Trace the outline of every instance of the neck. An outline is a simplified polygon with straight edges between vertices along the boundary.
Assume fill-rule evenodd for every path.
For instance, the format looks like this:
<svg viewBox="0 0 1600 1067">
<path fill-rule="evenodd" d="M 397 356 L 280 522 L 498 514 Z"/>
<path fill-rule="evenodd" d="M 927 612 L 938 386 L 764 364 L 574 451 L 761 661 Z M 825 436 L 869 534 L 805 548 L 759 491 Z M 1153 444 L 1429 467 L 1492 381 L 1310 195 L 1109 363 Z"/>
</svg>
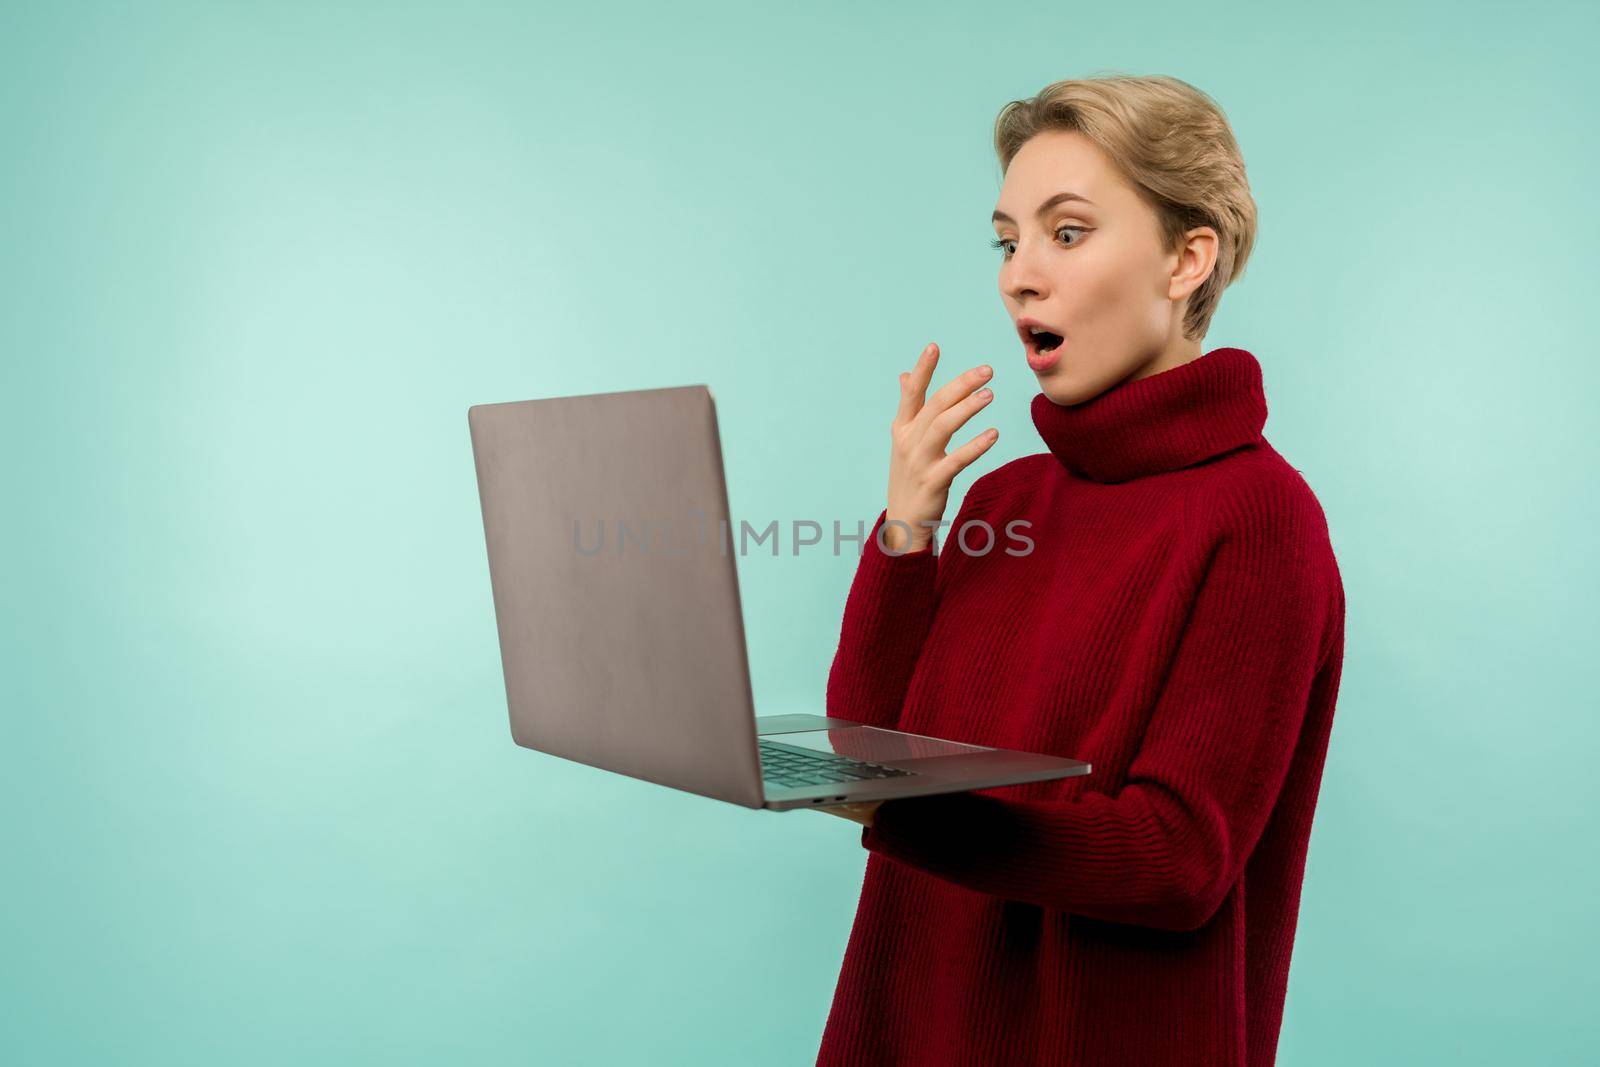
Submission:
<svg viewBox="0 0 1600 1067">
<path fill-rule="evenodd" d="M 1178 367 L 1191 362 L 1201 357 L 1204 351 L 1199 341 L 1188 339 L 1180 336 L 1164 348 L 1153 358 L 1144 364 L 1123 382 L 1140 380 Z"/>
</svg>

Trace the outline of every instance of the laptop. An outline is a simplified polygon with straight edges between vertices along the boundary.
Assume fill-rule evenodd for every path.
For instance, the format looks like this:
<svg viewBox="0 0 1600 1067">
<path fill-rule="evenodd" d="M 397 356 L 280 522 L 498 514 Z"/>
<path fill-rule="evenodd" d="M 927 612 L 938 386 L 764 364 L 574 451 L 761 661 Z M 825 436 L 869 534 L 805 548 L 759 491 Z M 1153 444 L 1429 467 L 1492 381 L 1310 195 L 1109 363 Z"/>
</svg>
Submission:
<svg viewBox="0 0 1600 1067">
<path fill-rule="evenodd" d="M 649 782 L 752 808 L 783 810 L 963 791 L 1089 774 L 1089 762 L 951 741 L 817 714 L 755 715 L 736 569 L 743 524 L 730 518 L 716 408 L 710 387 L 700 384 L 470 406 L 468 412 L 512 738 L 520 746 Z M 751 522 L 752 537 L 768 524 Z"/>
</svg>

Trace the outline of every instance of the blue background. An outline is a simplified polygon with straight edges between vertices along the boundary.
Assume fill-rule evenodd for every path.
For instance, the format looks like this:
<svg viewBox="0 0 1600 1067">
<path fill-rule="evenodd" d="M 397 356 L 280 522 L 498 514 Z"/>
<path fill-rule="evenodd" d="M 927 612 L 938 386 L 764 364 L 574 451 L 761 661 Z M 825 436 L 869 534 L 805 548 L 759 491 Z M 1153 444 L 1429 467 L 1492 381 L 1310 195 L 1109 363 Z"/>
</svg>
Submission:
<svg viewBox="0 0 1600 1067">
<path fill-rule="evenodd" d="M 897 375 L 931 339 L 946 351 L 939 378 L 992 361 L 1000 442 L 953 487 L 951 511 L 975 475 L 1043 447 L 1027 415 L 1035 387 L 1000 302 L 988 219 L 1001 181 L 988 137 L 998 108 L 1057 79 L 1111 70 L 1178 75 L 1218 98 L 1237 130 L 1261 213 L 1259 245 L 1205 342 L 1249 348 L 1265 367 L 1270 439 L 1305 474 L 1327 511 L 1350 602 L 1346 671 L 1311 849 L 1280 1050 L 1283 1064 L 1582 1063 L 1596 1048 L 1595 481 L 1596 106 L 1587 67 L 1600 16 L 1592 4 L 1356 4 L 1289 11 L 1264 4 L 1015 7 L 660 5 L 32 4 L 0 7 L 0 336 L 5 556 L 0 947 L 0 1060 L 33 1064 L 811 1063 L 866 863 L 856 824 L 817 813 L 756 813 L 515 748 L 510 741 L 466 415 L 471 403 L 705 382 L 717 391 L 735 517 L 870 522 L 882 506 Z M 854 558 L 818 549 L 738 561 L 759 712 L 819 711 Z"/>
</svg>

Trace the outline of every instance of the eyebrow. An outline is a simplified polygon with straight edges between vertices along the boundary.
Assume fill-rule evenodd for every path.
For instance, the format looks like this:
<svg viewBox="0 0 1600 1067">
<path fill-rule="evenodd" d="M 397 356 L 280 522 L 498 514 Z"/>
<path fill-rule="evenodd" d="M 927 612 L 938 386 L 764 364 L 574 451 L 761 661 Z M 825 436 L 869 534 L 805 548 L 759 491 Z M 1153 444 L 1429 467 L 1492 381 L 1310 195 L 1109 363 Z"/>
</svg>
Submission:
<svg viewBox="0 0 1600 1067">
<path fill-rule="evenodd" d="M 1036 215 L 1041 217 L 1057 204 L 1067 201 L 1079 201 L 1093 206 L 1092 202 L 1080 195 L 1070 191 L 1066 191 L 1055 194 L 1043 202 L 1036 211 Z M 992 222 L 1006 222 L 1015 225 L 1015 220 L 997 209 L 992 215 Z"/>
</svg>

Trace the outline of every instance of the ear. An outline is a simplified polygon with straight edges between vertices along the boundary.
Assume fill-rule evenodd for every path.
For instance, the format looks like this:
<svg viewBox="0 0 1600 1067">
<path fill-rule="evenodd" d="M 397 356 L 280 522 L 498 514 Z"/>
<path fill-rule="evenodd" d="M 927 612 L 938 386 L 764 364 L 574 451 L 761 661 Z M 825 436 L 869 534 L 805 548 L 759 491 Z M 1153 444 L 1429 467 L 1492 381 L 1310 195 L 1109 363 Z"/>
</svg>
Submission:
<svg viewBox="0 0 1600 1067">
<path fill-rule="evenodd" d="M 1215 269 L 1219 239 L 1215 230 L 1207 225 L 1188 230 L 1184 235 L 1184 244 L 1179 248 L 1177 263 L 1169 283 L 1169 299 L 1182 300 L 1200 287 Z"/>
</svg>

